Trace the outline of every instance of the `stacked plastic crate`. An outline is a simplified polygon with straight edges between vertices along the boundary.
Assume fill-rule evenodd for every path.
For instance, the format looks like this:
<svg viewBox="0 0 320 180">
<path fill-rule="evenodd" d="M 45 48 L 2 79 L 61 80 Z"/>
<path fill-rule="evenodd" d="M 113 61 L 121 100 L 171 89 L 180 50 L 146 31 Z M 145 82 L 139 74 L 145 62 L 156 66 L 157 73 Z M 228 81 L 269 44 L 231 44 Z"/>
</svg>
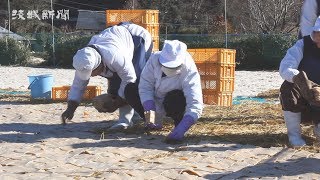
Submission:
<svg viewBox="0 0 320 180">
<path fill-rule="evenodd" d="M 159 49 L 159 11 L 157 10 L 106 10 L 106 23 L 107 27 L 119 24 L 121 22 L 131 22 L 139 25 L 143 27 L 149 31 L 153 39 L 153 51 L 158 51 Z"/>
<path fill-rule="evenodd" d="M 214 49 L 188 49 L 188 51 L 192 56 L 195 62 L 201 77 L 201 82 L 203 93 L 203 99 L 205 104 L 217 105 L 222 106 L 232 106 L 232 94 L 234 90 L 235 72 L 235 62 L 236 50 L 228 49 L 222 49 L 216 48 Z"/>
</svg>

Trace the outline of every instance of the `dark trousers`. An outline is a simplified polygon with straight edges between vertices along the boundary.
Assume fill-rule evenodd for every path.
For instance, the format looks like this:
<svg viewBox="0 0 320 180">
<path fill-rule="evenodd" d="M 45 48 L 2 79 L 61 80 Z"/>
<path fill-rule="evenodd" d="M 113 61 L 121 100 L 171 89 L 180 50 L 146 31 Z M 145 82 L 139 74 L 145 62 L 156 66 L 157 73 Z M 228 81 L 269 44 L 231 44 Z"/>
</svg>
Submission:
<svg viewBox="0 0 320 180">
<path fill-rule="evenodd" d="M 313 122 L 317 125 L 320 121 L 320 108 L 318 107 L 311 106 L 306 99 L 302 97 L 301 90 L 293 83 L 291 83 L 287 81 L 283 81 L 285 82 L 281 85 L 280 92 L 280 101 L 282 106 L 282 110 L 287 111 L 296 112 L 301 112 L 302 116 L 302 122 L 307 123 Z"/>
<path fill-rule="evenodd" d="M 166 116 L 171 117 L 174 121 L 174 125 L 177 126 L 181 121 L 184 115 L 186 107 L 186 99 L 182 90 L 175 90 L 168 92 L 166 95 L 163 103 L 166 114 Z"/>
<path fill-rule="evenodd" d="M 140 115 L 140 117 L 144 118 L 144 110 L 140 100 L 139 92 L 138 91 L 138 86 L 139 82 L 137 79 L 136 83 L 129 83 L 125 88 L 124 93 L 126 102 Z M 115 73 L 114 72 L 114 76 L 108 81 L 108 91 L 107 89 L 108 94 L 118 95 L 118 91 L 121 83 L 121 80 L 119 76 Z"/>
<path fill-rule="evenodd" d="M 124 92 L 125 98 L 127 102 L 143 119 L 145 118 L 144 113 L 144 109 L 141 103 L 139 94 L 138 87 L 139 81 L 135 82 L 137 83 L 129 83 L 125 88 Z"/>
<path fill-rule="evenodd" d="M 110 94 L 118 96 L 118 91 L 120 87 L 121 81 L 120 77 L 116 74 L 118 73 L 113 73 L 113 76 L 110 78 L 108 78 L 108 88 L 107 93 Z"/>
<path fill-rule="evenodd" d="M 174 121 L 174 125 L 176 126 L 179 124 L 183 117 L 185 112 L 186 104 L 186 99 L 182 90 L 174 90 L 169 92 L 168 92 L 165 97 L 163 104 L 166 114 L 166 116 L 171 117 Z M 138 114 L 143 118 L 145 118 L 144 113 L 144 109 L 141 103 L 140 97 L 138 91 L 138 84 L 136 83 L 131 83 L 126 86 L 125 91 L 125 97 L 129 105 L 131 105 Z"/>
</svg>

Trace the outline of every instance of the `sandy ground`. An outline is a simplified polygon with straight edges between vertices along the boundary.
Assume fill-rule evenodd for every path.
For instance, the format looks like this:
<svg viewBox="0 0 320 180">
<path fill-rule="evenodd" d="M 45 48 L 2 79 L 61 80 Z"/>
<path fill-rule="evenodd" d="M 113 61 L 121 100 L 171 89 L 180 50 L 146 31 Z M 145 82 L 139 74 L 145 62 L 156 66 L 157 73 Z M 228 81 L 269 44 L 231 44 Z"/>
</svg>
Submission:
<svg viewBox="0 0 320 180">
<path fill-rule="evenodd" d="M 54 78 L 54 86 L 71 85 L 74 75 L 74 70 L 70 69 L 52 69 L 42 68 L 20 67 L 0 67 L 0 88 L 10 88 L 22 90 L 27 90 L 29 84 L 28 75 L 47 74 L 52 74 Z M 283 81 L 277 71 L 272 72 L 262 71 L 236 71 L 235 76 L 235 90 L 232 97 L 241 96 L 254 96 L 261 92 L 266 91 L 270 89 L 278 89 Z M 97 85 L 101 86 L 103 91 L 106 92 L 107 86 L 106 87 L 107 82 L 105 78 L 99 77 L 95 77 L 90 79 L 89 85 Z"/>
<path fill-rule="evenodd" d="M 111 125 L 117 117 L 117 113 L 103 114 L 96 112 L 92 107 L 81 106 L 77 109 L 73 122 L 65 126 L 60 124 L 60 115 L 66 107 L 66 103 L 40 104 L 14 104 L 0 101 L 0 179 L 132 179 L 249 179 L 320 179 L 320 169 L 318 165 L 320 161 L 320 154 L 283 147 L 264 148 L 246 145 L 213 141 L 202 141 L 195 143 L 185 142 L 179 145 L 169 145 L 162 142 L 165 137 L 140 133 L 133 134 L 115 133 L 99 134 L 97 130 Z M 50 73 L 54 75 L 56 85 L 67 85 L 72 82 L 73 70 L 50 69 L 15 67 L 0 67 L 0 88 L 10 88 L 26 90 L 28 83 L 27 75 L 38 73 Z M 236 88 L 235 95 L 254 95 L 265 90 L 278 88 L 282 81 L 277 72 L 242 72 L 236 72 Z M 105 80 L 94 77 L 90 83 L 94 85 L 105 85 Z"/>
</svg>

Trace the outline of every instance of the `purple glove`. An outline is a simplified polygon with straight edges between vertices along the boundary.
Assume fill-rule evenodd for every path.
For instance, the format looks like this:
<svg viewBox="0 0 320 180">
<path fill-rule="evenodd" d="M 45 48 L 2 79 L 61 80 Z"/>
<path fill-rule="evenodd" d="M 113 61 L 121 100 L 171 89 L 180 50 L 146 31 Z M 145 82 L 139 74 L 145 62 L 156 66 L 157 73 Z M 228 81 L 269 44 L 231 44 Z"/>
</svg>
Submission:
<svg viewBox="0 0 320 180">
<path fill-rule="evenodd" d="M 157 124 L 149 123 L 145 125 L 145 129 L 148 130 L 158 130 L 162 129 L 163 126 L 161 124 Z"/>
<path fill-rule="evenodd" d="M 192 116 L 188 115 L 185 115 L 179 124 L 177 125 L 167 137 L 166 140 L 167 142 L 174 141 L 182 141 L 184 137 L 184 135 L 195 122 Z"/>
<path fill-rule="evenodd" d="M 143 103 L 143 107 L 145 111 L 150 111 L 151 110 L 155 111 L 156 110 L 155 106 L 155 102 L 152 100 L 148 100 L 144 102 Z"/>
</svg>

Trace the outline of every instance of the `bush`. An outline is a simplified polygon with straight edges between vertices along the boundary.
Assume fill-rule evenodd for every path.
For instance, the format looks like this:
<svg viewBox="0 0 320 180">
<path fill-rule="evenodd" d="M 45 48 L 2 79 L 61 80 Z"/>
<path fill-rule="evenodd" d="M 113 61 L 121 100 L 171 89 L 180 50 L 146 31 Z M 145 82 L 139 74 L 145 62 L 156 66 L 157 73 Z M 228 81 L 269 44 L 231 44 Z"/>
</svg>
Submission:
<svg viewBox="0 0 320 180">
<path fill-rule="evenodd" d="M 90 39 L 93 36 L 89 35 L 70 35 L 72 36 L 67 36 L 59 37 L 57 40 L 55 48 L 55 63 L 57 66 L 70 68 L 72 65 L 73 57 L 77 51 L 78 50 L 84 47 L 89 43 Z M 53 58 L 54 58 L 52 54 L 52 47 L 49 47 L 48 51 L 50 55 L 50 64 L 53 64 Z"/>
<path fill-rule="evenodd" d="M 1 38 L 0 41 L 0 65 L 25 65 L 29 59 L 30 57 L 30 51 L 28 47 L 21 42 L 17 41 L 13 39 L 9 38 L 6 40 L 5 38 Z"/>
<path fill-rule="evenodd" d="M 237 57 L 236 57 L 238 64 L 238 69 L 255 70 L 278 70 L 280 63 L 282 59 L 285 55 L 288 49 L 294 44 L 296 40 L 296 36 L 282 35 L 259 35 L 255 36 L 249 37 L 248 38 L 237 41 L 230 44 L 230 48 L 237 49 Z"/>
<path fill-rule="evenodd" d="M 236 57 L 237 64 L 236 68 L 244 70 L 278 70 L 280 62 L 285 55 L 287 50 L 297 41 L 296 36 L 282 34 L 277 35 L 228 35 L 228 48 L 237 50 Z M 77 50 L 86 46 L 93 35 L 73 35 L 71 36 L 66 36 L 58 37 L 56 43 L 55 51 L 56 65 L 63 67 L 72 67 L 72 59 Z M 198 35 L 178 34 L 176 35 L 161 35 L 160 40 L 160 51 L 162 47 L 165 39 L 177 39 L 184 42 L 188 45 L 188 48 L 225 48 L 224 36 L 223 34 L 213 35 Z M 51 56 L 51 65 L 52 63 L 52 48 L 48 45 L 48 51 Z"/>
<path fill-rule="evenodd" d="M 219 35 L 207 35 L 195 34 L 197 35 L 187 34 L 184 35 L 180 34 L 173 34 L 171 35 L 166 35 L 168 36 L 162 35 L 162 36 L 160 44 L 163 45 L 163 43 L 165 39 L 165 37 L 170 40 L 174 40 L 176 39 L 181 41 L 187 44 L 188 48 L 216 48 L 223 47 L 224 45 L 223 37 Z M 162 47 L 163 46 L 160 46 L 160 50 Z"/>
<path fill-rule="evenodd" d="M 235 35 L 233 36 L 229 35 L 228 40 L 228 49 L 237 49 L 236 55 L 237 69 L 254 70 L 278 70 L 280 62 L 285 55 L 287 50 L 297 41 L 296 36 L 280 34 L 281 35 Z M 188 45 L 188 48 L 225 48 L 225 39 L 224 35 L 167 35 L 167 39 L 177 39 L 184 42 Z M 162 45 L 166 35 L 162 35 L 160 44 Z"/>
</svg>

